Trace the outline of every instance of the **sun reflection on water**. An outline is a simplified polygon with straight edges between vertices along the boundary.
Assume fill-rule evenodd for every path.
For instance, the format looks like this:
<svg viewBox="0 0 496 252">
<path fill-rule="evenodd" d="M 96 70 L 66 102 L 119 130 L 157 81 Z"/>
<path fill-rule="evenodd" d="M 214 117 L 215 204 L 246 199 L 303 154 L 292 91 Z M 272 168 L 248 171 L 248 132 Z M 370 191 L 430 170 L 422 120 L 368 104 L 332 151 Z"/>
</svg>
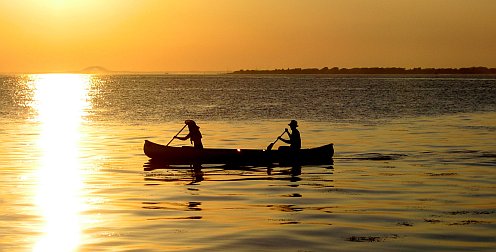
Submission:
<svg viewBox="0 0 496 252">
<path fill-rule="evenodd" d="M 85 113 L 89 105 L 87 96 L 91 83 L 91 75 L 67 74 L 44 74 L 31 76 L 34 93 L 32 106 L 37 112 L 36 120 L 40 126 L 40 134 L 38 144 L 41 151 L 40 164 L 36 173 L 38 182 L 35 194 L 36 204 L 44 221 L 43 233 L 32 251 L 72 251 L 77 249 L 81 242 L 82 220 L 80 213 L 85 209 L 82 192 L 84 183 L 80 158 L 80 147 L 81 135 L 80 128 L 84 119 Z"/>
</svg>

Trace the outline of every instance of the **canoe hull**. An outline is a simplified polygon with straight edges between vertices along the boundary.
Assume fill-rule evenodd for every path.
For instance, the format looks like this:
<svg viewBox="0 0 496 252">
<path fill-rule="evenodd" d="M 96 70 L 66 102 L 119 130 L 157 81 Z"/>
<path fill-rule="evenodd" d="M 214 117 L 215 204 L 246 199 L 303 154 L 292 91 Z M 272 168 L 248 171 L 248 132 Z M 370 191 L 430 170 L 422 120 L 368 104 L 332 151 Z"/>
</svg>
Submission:
<svg viewBox="0 0 496 252">
<path fill-rule="evenodd" d="M 145 140 L 144 147 L 144 154 L 153 160 L 158 160 L 172 164 L 193 164 L 197 163 L 208 164 L 257 164 L 262 165 L 276 163 L 280 164 L 287 163 L 316 164 L 331 164 L 334 151 L 333 144 L 330 144 L 315 148 L 309 149 L 303 149 L 296 153 L 291 152 L 287 146 L 280 147 L 279 149 L 270 151 L 253 149 L 207 149 L 199 150 L 189 146 L 177 147 L 165 146 Z"/>
</svg>

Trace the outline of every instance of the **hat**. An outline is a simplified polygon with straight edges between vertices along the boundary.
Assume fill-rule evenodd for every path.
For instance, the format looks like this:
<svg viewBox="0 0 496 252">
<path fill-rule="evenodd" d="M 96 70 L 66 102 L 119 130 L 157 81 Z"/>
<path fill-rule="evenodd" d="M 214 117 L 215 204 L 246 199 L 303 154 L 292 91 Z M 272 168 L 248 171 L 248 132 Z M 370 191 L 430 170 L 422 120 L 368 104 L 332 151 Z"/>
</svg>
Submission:
<svg viewBox="0 0 496 252">
<path fill-rule="evenodd" d="M 287 125 L 292 126 L 298 127 L 297 122 L 296 120 L 291 120 L 291 122 Z"/>
<path fill-rule="evenodd" d="M 185 120 L 185 124 L 188 125 L 192 124 L 190 125 L 196 125 L 196 123 L 192 120 Z"/>
</svg>

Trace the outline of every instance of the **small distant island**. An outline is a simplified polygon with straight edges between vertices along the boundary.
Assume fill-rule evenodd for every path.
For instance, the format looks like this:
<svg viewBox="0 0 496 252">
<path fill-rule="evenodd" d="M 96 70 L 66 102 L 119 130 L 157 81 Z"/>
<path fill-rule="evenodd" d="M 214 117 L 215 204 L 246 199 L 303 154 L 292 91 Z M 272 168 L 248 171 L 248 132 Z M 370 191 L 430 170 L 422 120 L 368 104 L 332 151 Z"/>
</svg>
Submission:
<svg viewBox="0 0 496 252">
<path fill-rule="evenodd" d="M 104 74 L 112 72 L 106 68 L 101 66 L 90 66 L 85 68 L 78 72 L 81 72 L 79 73 L 92 74 Z"/>
<path fill-rule="evenodd" d="M 496 68 L 479 67 L 457 68 L 413 68 L 409 69 L 396 67 L 390 67 L 384 68 L 380 67 L 362 68 L 341 68 L 335 67 L 331 68 L 325 67 L 320 69 L 316 68 L 308 68 L 304 69 L 300 68 L 286 69 L 262 70 L 240 70 L 232 72 L 231 74 L 496 74 Z"/>
</svg>

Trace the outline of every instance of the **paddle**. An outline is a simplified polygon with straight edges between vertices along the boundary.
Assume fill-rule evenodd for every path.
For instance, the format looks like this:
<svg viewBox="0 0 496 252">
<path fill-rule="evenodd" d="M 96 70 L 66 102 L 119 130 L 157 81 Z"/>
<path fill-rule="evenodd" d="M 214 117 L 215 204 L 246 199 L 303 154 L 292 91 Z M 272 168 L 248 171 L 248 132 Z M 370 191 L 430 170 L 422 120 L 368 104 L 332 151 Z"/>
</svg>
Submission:
<svg viewBox="0 0 496 252">
<path fill-rule="evenodd" d="M 274 145 L 279 139 L 281 137 L 288 131 L 286 129 L 274 142 L 269 144 L 267 148 L 268 152 L 269 151 L 273 148 Z"/>
<path fill-rule="evenodd" d="M 187 125 L 185 124 L 182 128 L 169 142 L 166 146 L 167 146 L 178 136 Z"/>
</svg>

